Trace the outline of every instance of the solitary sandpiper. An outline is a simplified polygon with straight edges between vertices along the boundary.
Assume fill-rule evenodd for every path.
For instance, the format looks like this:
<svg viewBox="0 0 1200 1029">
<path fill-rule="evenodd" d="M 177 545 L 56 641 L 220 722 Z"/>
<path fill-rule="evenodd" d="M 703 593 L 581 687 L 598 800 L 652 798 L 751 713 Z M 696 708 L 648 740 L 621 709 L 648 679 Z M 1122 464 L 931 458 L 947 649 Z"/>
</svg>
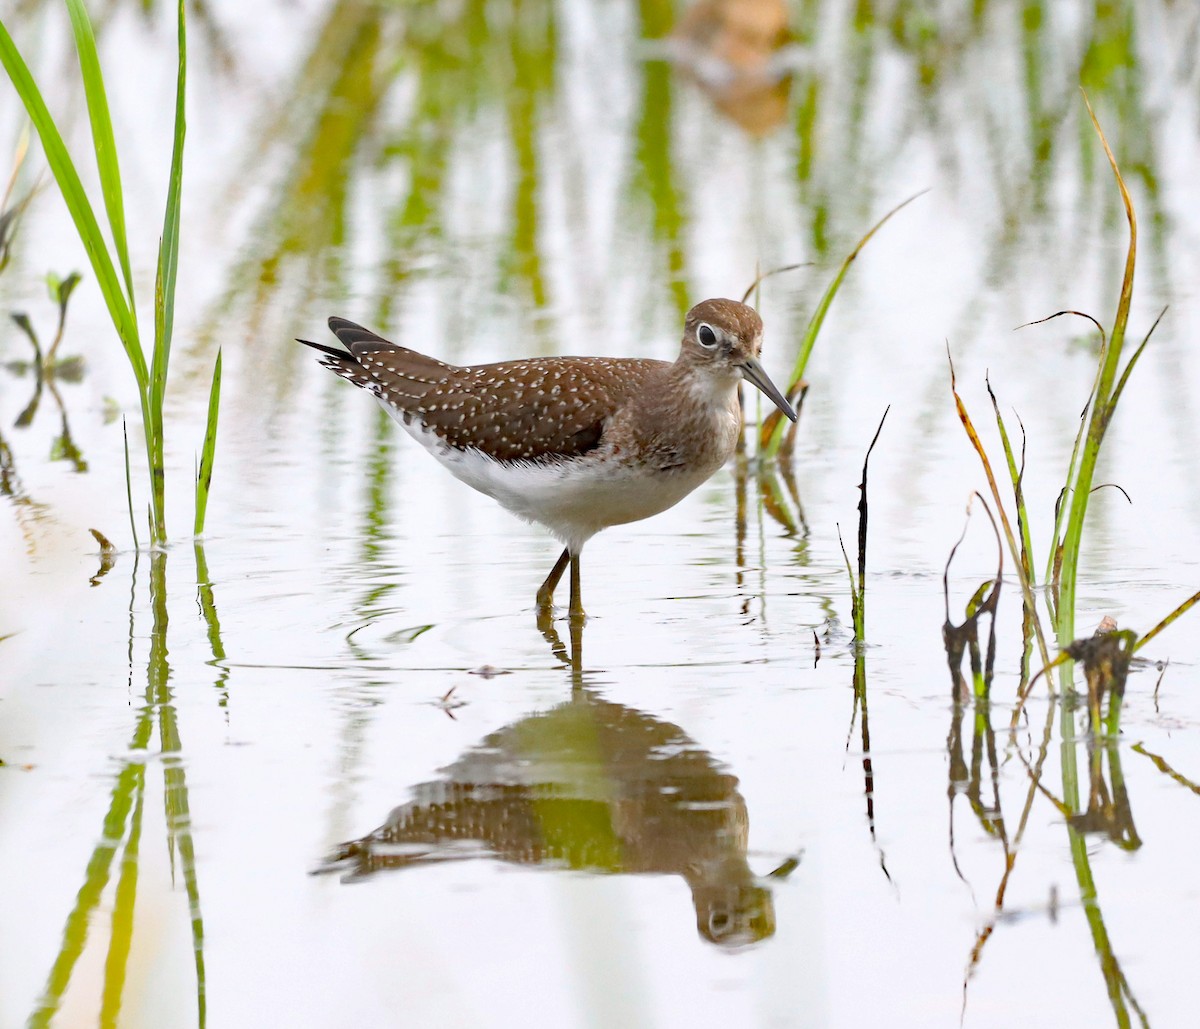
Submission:
<svg viewBox="0 0 1200 1029">
<path fill-rule="evenodd" d="M 687 313 L 677 361 L 588 357 L 546 357 L 458 367 L 395 344 L 343 318 L 330 318 L 329 326 L 345 349 L 299 340 L 323 353 L 321 364 L 375 396 L 383 408 L 455 476 L 522 518 L 545 526 L 565 547 L 537 594 L 539 612 L 548 612 L 563 572 L 570 566 L 570 619 L 582 623 L 579 556 L 584 543 L 603 528 L 647 518 L 670 508 L 714 474 L 733 455 L 742 417 L 736 388 L 743 378 L 757 387 L 794 422 L 797 415 L 758 362 L 763 328 L 759 314 L 747 305 L 727 299 L 707 299 Z"/>
</svg>

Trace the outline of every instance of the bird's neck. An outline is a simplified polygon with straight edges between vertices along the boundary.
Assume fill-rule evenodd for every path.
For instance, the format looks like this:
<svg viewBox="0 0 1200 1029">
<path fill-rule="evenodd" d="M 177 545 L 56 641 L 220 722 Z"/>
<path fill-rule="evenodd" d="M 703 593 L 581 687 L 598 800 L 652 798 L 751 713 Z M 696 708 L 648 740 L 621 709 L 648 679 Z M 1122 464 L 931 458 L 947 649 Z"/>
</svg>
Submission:
<svg viewBox="0 0 1200 1029">
<path fill-rule="evenodd" d="M 737 387 L 742 377 L 736 373 L 724 374 L 710 366 L 702 367 L 690 361 L 680 360 L 671 367 L 672 380 L 669 395 L 675 398 L 678 404 L 688 410 L 679 412 L 682 417 L 704 418 L 723 417 L 736 405 Z"/>
</svg>

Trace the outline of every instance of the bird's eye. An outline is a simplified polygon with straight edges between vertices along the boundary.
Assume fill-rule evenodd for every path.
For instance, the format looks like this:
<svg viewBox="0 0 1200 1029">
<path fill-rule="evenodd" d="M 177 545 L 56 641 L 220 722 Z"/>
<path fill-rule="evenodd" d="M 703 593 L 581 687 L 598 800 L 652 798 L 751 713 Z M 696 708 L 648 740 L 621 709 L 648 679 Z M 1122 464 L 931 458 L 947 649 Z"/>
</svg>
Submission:
<svg viewBox="0 0 1200 1029">
<path fill-rule="evenodd" d="M 697 337 L 700 344 L 706 348 L 711 348 L 717 345 L 717 335 L 713 328 L 707 324 L 701 324 L 698 330 Z"/>
</svg>

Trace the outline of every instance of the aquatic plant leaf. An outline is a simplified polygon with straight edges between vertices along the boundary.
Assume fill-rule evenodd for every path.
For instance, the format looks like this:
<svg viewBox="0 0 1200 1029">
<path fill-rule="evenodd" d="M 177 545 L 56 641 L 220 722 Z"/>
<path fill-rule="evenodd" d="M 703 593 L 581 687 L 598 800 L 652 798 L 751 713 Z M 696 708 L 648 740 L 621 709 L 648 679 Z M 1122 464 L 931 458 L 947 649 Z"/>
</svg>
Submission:
<svg viewBox="0 0 1200 1029">
<path fill-rule="evenodd" d="M 147 371 L 134 317 L 121 287 L 102 232 L 83 187 L 73 160 L 29 70 L 4 24 L 0 21 L 0 59 L 39 134 L 45 155 L 94 270 L 107 306 L 140 386 L 145 387 Z"/>
<path fill-rule="evenodd" d="M 67 0 L 66 4 L 72 25 L 92 131 L 93 143 L 103 198 L 115 249 L 124 277 L 130 313 L 136 327 L 136 310 L 126 235 L 123 195 L 116 147 L 103 77 L 90 18 L 81 0 Z"/>
<path fill-rule="evenodd" d="M 851 265 L 868 242 L 895 214 L 928 191 L 922 190 L 896 205 L 869 229 L 843 261 L 838 271 L 823 295 L 810 319 L 784 393 L 790 402 L 802 386 L 803 374 L 825 317 Z M 782 418 L 767 417 L 759 430 L 759 454 L 769 458 L 775 457 L 779 452 L 786 429 Z"/>
<path fill-rule="evenodd" d="M 213 471 L 216 445 L 222 370 L 222 351 L 218 350 L 211 383 L 206 424 L 206 431 L 196 480 L 194 536 L 203 535 L 207 506 Z"/>
</svg>

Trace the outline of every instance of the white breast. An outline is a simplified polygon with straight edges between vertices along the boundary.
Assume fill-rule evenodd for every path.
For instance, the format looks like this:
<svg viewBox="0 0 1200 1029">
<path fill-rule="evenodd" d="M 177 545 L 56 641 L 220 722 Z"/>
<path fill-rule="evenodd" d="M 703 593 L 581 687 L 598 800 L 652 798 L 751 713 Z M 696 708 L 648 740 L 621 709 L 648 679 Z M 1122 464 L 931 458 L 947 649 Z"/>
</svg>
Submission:
<svg viewBox="0 0 1200 1029">
<path fill-rule="evenodd" d="M 438 437 L 415 422 L 407 424 L 397 417 L 404 429 L 459 480 L 490 497 L 518 517 L 544 526 L 576 554 L 590 537 L 605 527 L 644 519 L 672 507 L 710 477 L 721 465 L 720 459 L 702 466 L 662 473 L 630 462 L 617 461 L 601 449 L 563 462 L 499 462 L 476 450 L 458 450 L 448 447 Z M 384 402 L 384 409 L 396 418 L 397 412 Z"/>
</svg>

